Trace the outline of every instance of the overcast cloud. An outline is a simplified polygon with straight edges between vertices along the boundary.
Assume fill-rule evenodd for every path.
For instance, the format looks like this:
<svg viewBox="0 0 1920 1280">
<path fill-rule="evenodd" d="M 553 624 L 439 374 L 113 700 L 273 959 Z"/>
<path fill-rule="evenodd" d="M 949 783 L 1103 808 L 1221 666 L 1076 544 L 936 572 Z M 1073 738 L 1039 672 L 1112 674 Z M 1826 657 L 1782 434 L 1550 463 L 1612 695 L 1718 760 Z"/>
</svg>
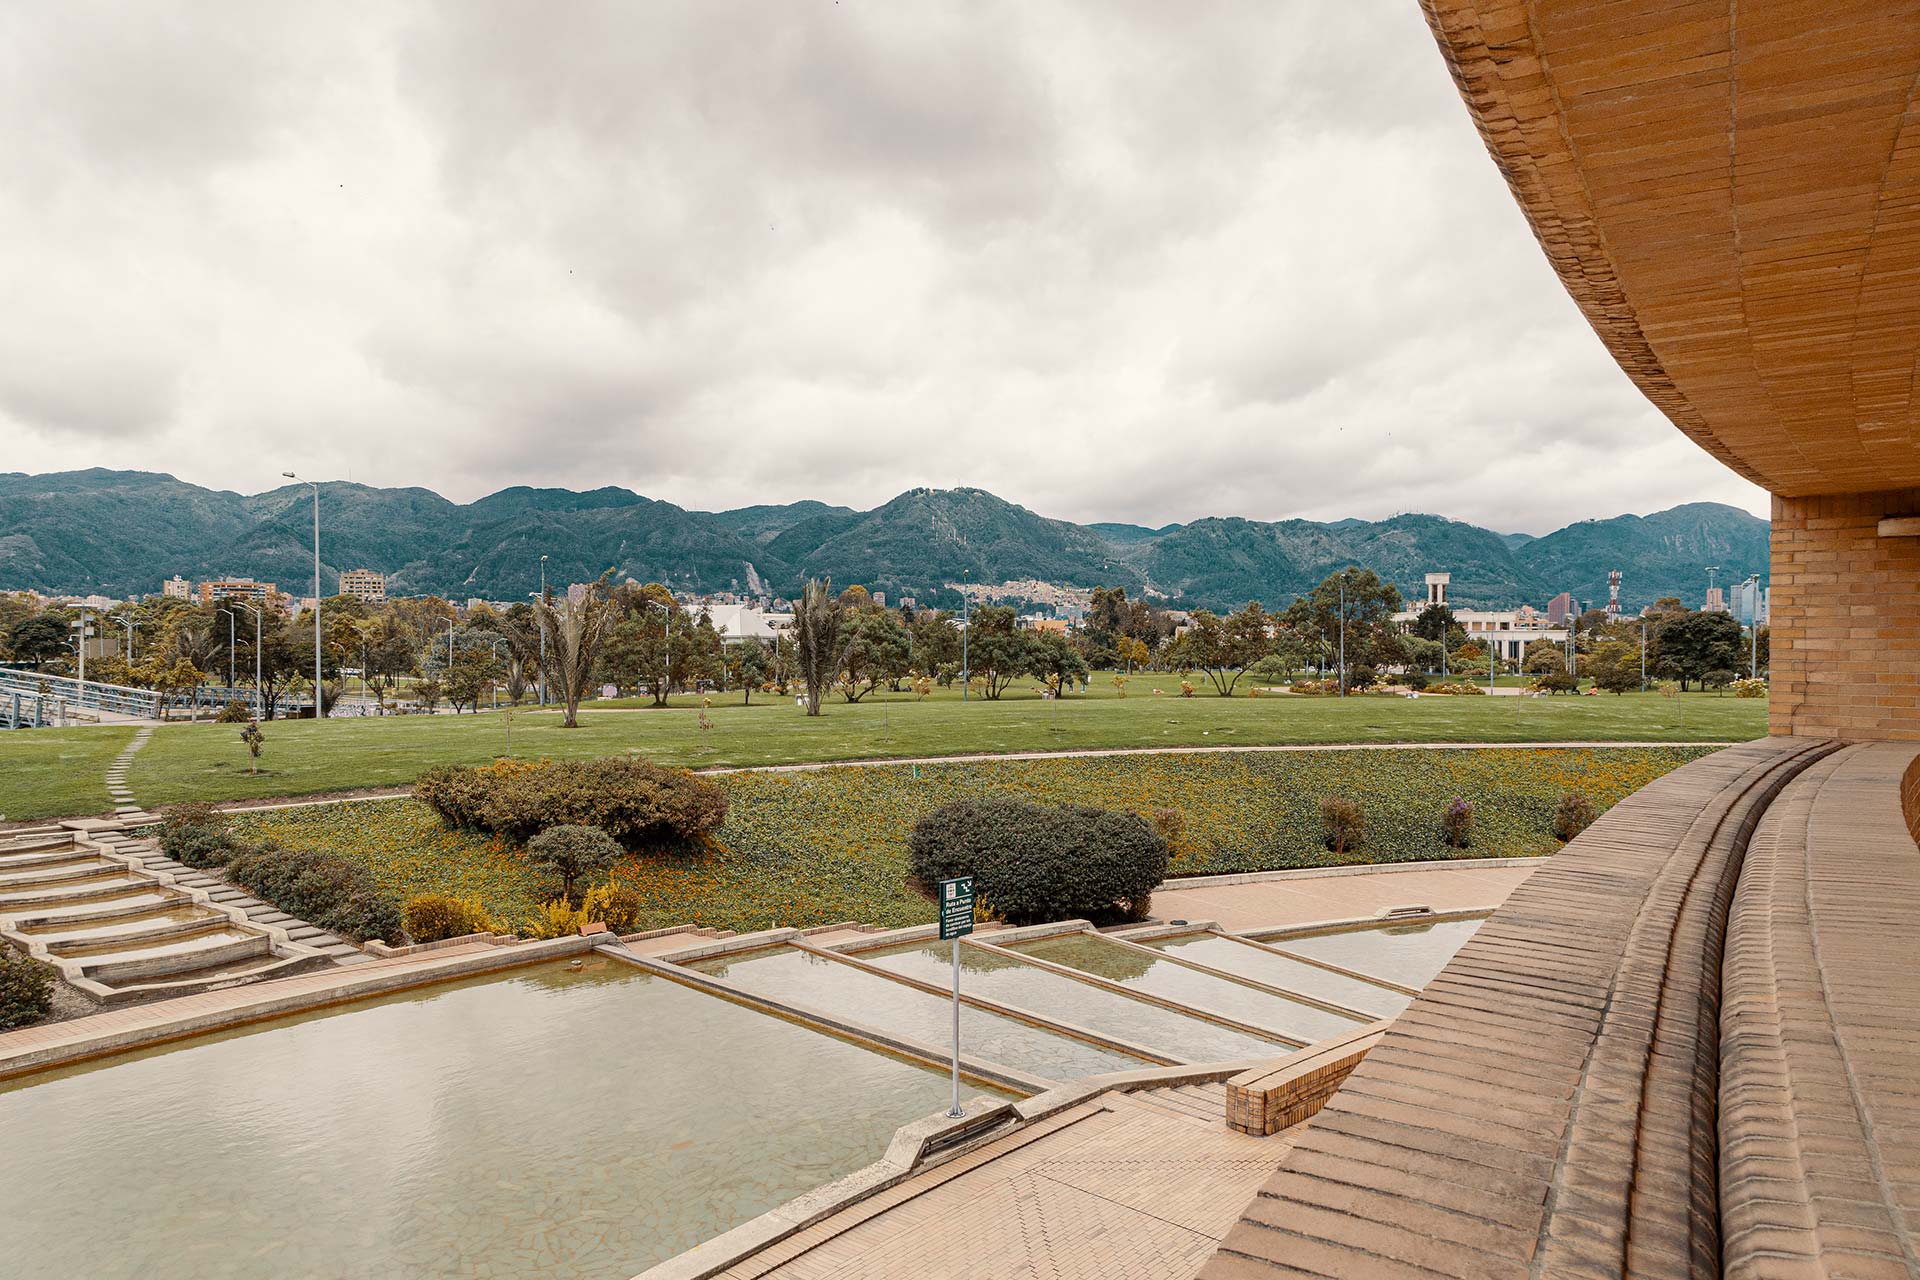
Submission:
<svg viewBox="0 0 1920 1280">
<path fill-rule="evenodd" d="M 0 10 L 0 470 L 137 467 L 249 493 L 279 484 L 279 472 L 428 487 L 463 501 L 511 484 L 617 485 L 700 509 L 812 497 L 866 508 L 914 485 L 978 485 L 1050 516 L 1158 524 L 1211 514 L 1324 518 L 1428 510 L 1514 531 L 1710 498 L 1765 512 L 1763 495 L 1688 443 L 1632 389 L 1561 290 L 1477 138 L 1413 0 L 1248 0 L 1244 3 L 747 0 L 131 5 L 64 0 Z"/>
</svg>

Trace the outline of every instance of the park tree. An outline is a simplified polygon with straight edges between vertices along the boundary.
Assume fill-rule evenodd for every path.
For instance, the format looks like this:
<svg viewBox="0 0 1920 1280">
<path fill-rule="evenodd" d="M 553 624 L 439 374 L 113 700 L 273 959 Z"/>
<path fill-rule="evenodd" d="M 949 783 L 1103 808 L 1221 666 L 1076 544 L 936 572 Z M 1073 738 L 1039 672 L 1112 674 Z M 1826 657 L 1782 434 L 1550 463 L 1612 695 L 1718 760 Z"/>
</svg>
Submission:
<svg viewBox="0 0 1920 1280">
<path fill-rule="evenodd" d="M 20 620 L 13 625 L 8 634 L 8 645 L 14 661 L 32 663 L 37 670 L 48 661 L 62 656 L 67 650 L 67 627 L 51 614 L 43 613 Z"/>
<path fill-rule="evenodd" d="M 840 666 L 842 611 L 840 602 L 831 592 L 830 582 L 810 578 L 795 603 L 793 631 L 799 677 L 806 687 L 806 711 L 809 716 L 820 716 L 821 702 Z"/>
<path fill-rule="evenodd" d="M 1533 640 L 1526 646 L 1522 660 L 1522 669 L 1529 674 L 1545 675 L 1564 672 L 1567 665 L 1566 653 L 1556 642 L 1542 638 Z"/>
<path fill-rule="evenodd" d="M 1617 695 L 1640 688 L 1640 652 L 1637 643 L 1618 640 L 1606 640 L 1596 645 L 1588 660 L 1589 670 L 1597 688 Z"/>
<path fill-rule="evenodd" d="M 1423 639 L 1444 644 L 1450 630 L 1456 626 L 1453 612 L 1446 604 L 1433 603 L 1426 606 L 1415 619 L 1410 628 L 1412 634 Z"/>
<path fill-rule="evenodd" d="M 1034 653 L 1031 634 L 1018 629 L 1016 612 L 1011 606 L 985 606 L 971 614 L 968 641 L 970 674 L 981 680 L 984 694 L 989 700 L 998 700 L 1013 681 L 1032 669 Z"/>
<path fill-rule="evenodd" d="M 953 612 L 942 610 L 928 613 L 914 620 L 912 627 L 912 668 L 925 673 L 935 672 L 942 664 L 958 662 L 960 655 L 960 635 Z"/>
<path fill-rule="evenodd" d="M 455 660 L 447 670 L 444 683 L 447 699 L 457 712 L 463 704 L 476 713 L 480 699 L 493 688 L 494 682 L 504 673 L 501 664 L 496 661 L 490 648 L 473 647 L 460 649 Z"/>
<path fill-rule="evenodd" d="M 1430 672 L 1438 670 L 1442 664 L 1444 653 L 1443 645 L 1439 639 L 1429 639 L 1416 634 L 1410 634 L 1402 637 L 1401 644 L 1404 660 L 1408 667 Z"/>
<path fill-rule="evenodd" d="M 588 690 L 600 649 L 606 639 L 612 615 L 605 592 L 611 569 L 574 598 L 571 593 L 536 605 L 536 614 L 545 637 L 547 656 L 546 673 L 550 687 L 557 687 L 564 706 L 563 728 L 578 728 L 578 706 Z"/>
<path fill-rule="evenodd" d="M 1244 671 L 1271 651 L 1271 620 L 1259 603 L 1254 601 L 1222 619 L 1206 610 L 1194 611 L 1189 629 L 1177 642 L 1178 662 L 1196 667 L 1204 673 L 1220 697 L 1230 697 Z"/>
<path fill-rule="evenodd" d="M 1115 650 L 1118 657 L 1125 665 L 1129 675 L 1136 666 L 1144 667 L 1152 658 L 1151 651 L 1145 641 L 1133 636 L 1122 635 L 1115 643 Z"/>
<path fill-rule="evenodd" d="M 1679 680 L 1682 692 L 1686 691 L 1690 682 L 1699 681 L 1710 671 L 1732 670 L 1740 666 L 1742 631 L 1740 624 L 1730 613 L 1690 611 L 1663 617 L 1650 634 L 1649 666 L 1660 675 Z"/>
<path fill-rule="evenodd" d="M 1034 676 L 1041 679 L 1059 696 L 1066 696 L 1074 683 L 1090 674 L 1086 658 L 1065 635 L 1049 632 L 1032 635 L 1029 672 Z"/>
<path fill-rule="evenodd" d="M 1343 619 L 1345 636 L 1344 659 L 1349 671 L 1362 665 L 1378 669 L 1402 661 L 1400 637 L 1392 616 L 1401 608 L 1401 596 L 1392 583 L 1381 580 L 1373 570 L 1350 567 L 1333 573 L 1291 605 L 1281 618 L 1298 633 L 1321 637 L 1329 653 L 1339 655 Z"/>
<path fill-rule="evenodd" d="M 843 696 L 849 704 L 858 702 L 885 680 L 897 679 L 909 670 L 912 656 L 912 638 L 895 614 L 884 608 L 869 604 L 849 611 L 843 626 L 841 642 L 840 677 Z"/>
<path fill-rule="evenodd" d="M 764 642 L 756 638 L 747 638 L 730 642 L 726 647 L 725 657 L 728 679 L 743 692 L 743 705 L 750 704 L 751 692 L 766 681 L 772 660 L 769 648 Z"/>
</svg>

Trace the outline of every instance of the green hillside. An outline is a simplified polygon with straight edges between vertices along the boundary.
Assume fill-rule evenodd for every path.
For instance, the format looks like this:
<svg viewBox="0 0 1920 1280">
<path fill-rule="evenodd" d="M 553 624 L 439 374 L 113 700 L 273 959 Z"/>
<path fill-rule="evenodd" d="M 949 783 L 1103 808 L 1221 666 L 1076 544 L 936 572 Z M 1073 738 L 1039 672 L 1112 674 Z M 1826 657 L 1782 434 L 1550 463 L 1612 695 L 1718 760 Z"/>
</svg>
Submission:
<svg viewBox="0 0 1920 1280">
<path fill-rule="evenodd" d="M 1665 594 L 1699 603 L 1708 564 L 1720 565 L 1722 583 L 1766 570 L 1768 523 L 1731 507 L 1699 502 L 1648 515 L 1581 522 L 1539 538 L 1498 533 L 1435 515 L 1406 514 L 1379 521 L 1259 521 L 1217 516 L 1155 529 L 1129 524 L 1080 525 L 1048 518 L 979 489 L 913 490 L 866 512 L 810 501 L 700 513 L 612 486 L 591 492 L 517 486 L 462 505 L 425 490 L 335 482 L 321 485 L 323 589 L 333 591 L 341 568 L 368 567 L 387 572 L 392 593 L 514 600 L 538 588 L 543 553 L 550 584 L 588 581 L 611 567 L 619 578 L 666 581 L 681 590 L 790 594 L 807 575 L 945 603 L 955 601 L 946 584 L 1032 579 L 1077 586 L 1118 585 L 1194 607 L 1230 608 L 1255 598 L 1277 607 L 1346 564 L 1370 567 L 1416 598 L 1426 571 L 1448 570 L 1455 601 L 1472 607 L 1541 603 L 1562 589 L 1583 600 L 1604 601 L 1609 569 L 1625 573 L 1624 603 L 1633 609 Z M 0 474 L 0 587 L 123 595 L 155 592 L 167 577 L 251 576 L 303 595 L 311 576 L 311 489 L 296 483 L 250 497 L 202 488 L 165 475 L 97 469 L 46 475 Z"/>
</svg>

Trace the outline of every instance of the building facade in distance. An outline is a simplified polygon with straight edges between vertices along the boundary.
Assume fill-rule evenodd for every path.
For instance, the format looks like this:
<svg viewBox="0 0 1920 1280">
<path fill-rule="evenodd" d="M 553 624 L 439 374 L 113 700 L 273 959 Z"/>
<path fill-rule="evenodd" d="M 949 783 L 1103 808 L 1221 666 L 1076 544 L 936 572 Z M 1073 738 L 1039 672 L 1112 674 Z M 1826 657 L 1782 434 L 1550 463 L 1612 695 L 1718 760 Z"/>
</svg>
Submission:
<svg viewBox="0 0 1920 1280">
<path fill-rule="evenodd" d="M 268 582 L 259 582 L 249 578 L 230 579 L 218 579 L 201 582 L 198 587 L 200 602 L 204 605 L 231 598 L 250 602 L 263 607 L 276 592 L 275 584 Z"/>
<path fill-rule="evenodd" d="M 1401 610 L 1392 619 L 1404 628 L 1410 626 L 1425 608 L 1438 605 L 1450 608 L 1456 623 L 1466 631 L 1470 640 L 1487 644 L 1503 662 L 1516 663 L 1524 656 L 1526 646 L 1537 640 L 1548 640 L 1557 644 L 1565 643 L 1568 634 L 1565 627 L 1551 625 L 1548 617 L 1526 605 L 1514 610 L 1480 610 L 1453 608 L 1448 598 L 1451 573 L 1440 572 L 1425 574 L 1427 597 L 1420 607 Z"/>
<path fill-rule="evenodd" d="M 360 568 L 343 571 L 340 576 L 338 594 L 352 597 L 367 603 L 381 603 L 387 599 L 384 574 L 368 569 Z"/>
</svg>

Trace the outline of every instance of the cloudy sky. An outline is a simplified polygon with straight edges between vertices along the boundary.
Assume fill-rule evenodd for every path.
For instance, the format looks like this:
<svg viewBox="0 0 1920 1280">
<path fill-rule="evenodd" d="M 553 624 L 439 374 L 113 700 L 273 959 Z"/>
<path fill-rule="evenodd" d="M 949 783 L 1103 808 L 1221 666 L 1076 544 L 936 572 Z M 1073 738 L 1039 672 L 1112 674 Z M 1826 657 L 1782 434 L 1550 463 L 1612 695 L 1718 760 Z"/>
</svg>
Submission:
<svg viewBox="0 0 1920 1280">
<path fill-rule="evenodd" d="M 0 7 L 0 470 L 136 467 L 248 493 L 278 485 L 280 472 L 432 488 L 462 501 L 510 484 L 619 485 L 698 509 L 809 497 L 869 507 L 912 485 L 979 485 L 1050 516 L 1159 524 L 1208 514 L 1326 518 L 1426 509 L 1514 531 L 1710 498 L 1765 512 L 1761 494 L 1691 445 L 1636 394 L 1558 286 L 1472 128 L 1413 0 L 1207 2 L 822 0 L 117 4 L 67 1 Z"/>
</svg>

